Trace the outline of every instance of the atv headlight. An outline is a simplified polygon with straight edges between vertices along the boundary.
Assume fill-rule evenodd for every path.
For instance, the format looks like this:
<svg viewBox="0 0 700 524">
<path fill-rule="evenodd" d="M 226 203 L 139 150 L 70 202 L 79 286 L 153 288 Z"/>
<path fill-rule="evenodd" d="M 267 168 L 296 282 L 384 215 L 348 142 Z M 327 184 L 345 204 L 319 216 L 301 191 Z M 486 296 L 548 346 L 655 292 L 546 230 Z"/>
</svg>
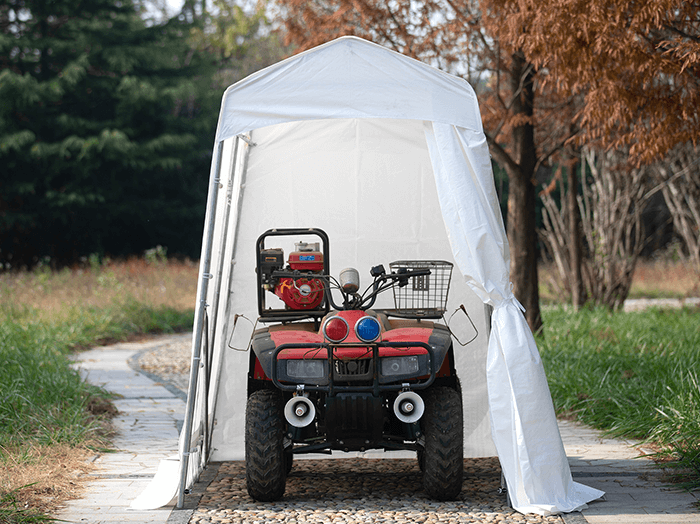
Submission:
<svg viewBox="0 0 700 524">
<path fill-rule="evenodd" d="M 381 327 L 378 320 L 376 318 L 369 316 L 365 316 L 360 319 L 357 322 L 354 329 L 355 333 L 359 340 L 366 343 L 370 343 L 376 340 L 381 335 Z"/>
<path fill-rule="evenodd" d="M 322 360 L 287 360 L 287 375 L 291 377 L 300 378 L 320 378 L 324 377 L 324 365 Z"/>
<path fill-rule="evenodd" d="M 418 356 L 405 356 L 401 357 L 395 357 L 383 358 L 381 362 L 381 374 L 385 376 L 416 374 L 419 370 L 419 365 Z"/>
</svg>

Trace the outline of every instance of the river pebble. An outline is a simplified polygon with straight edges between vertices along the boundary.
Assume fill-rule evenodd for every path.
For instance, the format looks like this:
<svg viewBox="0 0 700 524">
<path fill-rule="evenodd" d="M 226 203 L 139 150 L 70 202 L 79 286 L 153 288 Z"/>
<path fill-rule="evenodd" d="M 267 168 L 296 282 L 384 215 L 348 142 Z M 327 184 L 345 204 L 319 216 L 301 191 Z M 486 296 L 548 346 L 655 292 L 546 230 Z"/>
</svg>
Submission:
<svg viewBox="0 0 700 524">
<path fill-rule="evenodd" d="M 505 495 L 497 493 L 500 486 L 500 468 L 497 458 L 464 459 L 465 468 L 463 490 L 458 501 L 439 502 L 429 499 L 423 491 L 420 471 L 415 459 L 377 459 L 339 458 L 314 460 L 297 459 L 287 479 L 285 495 L 281 501 L 266 503 L 255 502 L 247 493 L 245 485 L 245 465 L 241 462 L 228 462 L 220 464 L 218 474 L 205 491 L 189 522 L 195 524 L 223 523 L 228 524 L 282 523 L 289 524 L 364 524 L 368 523 L 427 524 L 499 523 L 507 524 L 540 523 L 563 523 L 559 516 L 523 516 L 507 506 Z"/>
</svg>

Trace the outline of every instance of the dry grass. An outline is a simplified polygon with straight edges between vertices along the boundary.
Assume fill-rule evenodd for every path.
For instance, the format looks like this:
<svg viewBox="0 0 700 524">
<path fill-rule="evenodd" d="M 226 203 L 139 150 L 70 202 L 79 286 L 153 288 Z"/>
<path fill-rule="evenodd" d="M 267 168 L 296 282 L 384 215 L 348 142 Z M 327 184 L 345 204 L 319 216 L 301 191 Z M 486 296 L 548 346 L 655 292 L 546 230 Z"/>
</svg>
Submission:
<svg viewBox="0 0 700 524">
<path fill-rule="evenodd" d="M 700 296 L 700 273 L 689 263 L 680 261 L 675 262 L 660 260 L 638 262 L 629 296 L 637 298 L 641 297 L 654 298 L 684 298 Z"/>
<path fill-rule="evenodd" d="M 636 266 L 629 298 L 684 298 L 700 296 L 700 274 L 690 263 L 682 261 L 656 260 L 640 260 Z M 554 264 L 543 264 L 539 266 L 540 293 L 542 301 L 548 304 L 561 303 L 562 299 L 553 284 L 559 277 Z"/>
<path fill-rule="evenodd" d="M 66 501 L 78 498 L 82 495 L 89 473 L 95 468 L 91 459 L 96 453 L 85 447 L 77 448 L 64 443 L 50 446 L 32 446 L 28 449 L 16 450 L 0 449 L 0 492 L 14 492 L 19 507 L 32 509 L 48 515 L 55 515 L 57 511 Z"/>
<path fill-rule="evenodd" d="M 108 310 L 116 305 L 134 302 L 156 309 L 163 307 L 185 312 L 194 309 L 197 283 L 198 264 L 190 261 L 130 259 L 123 261 L 109 261 L 91 266 L 53 271 L 46 267 L 29 272 L 0 272 L 0 304 L 7 306 L 14 305 L 31 308 L 39 319 L 52 325 L 72 322 L 74 316 L 91 308 Z M 78 444 L 56 443 L 45 445 L 30 441 L 4 448 L 0 446 L 0 494 L 12 493 L 18 507 L 53 516 L 65 501 L 80 497 L 93 467 L 90 458 L 95 456 L 93 449 L 108 445 L 107 441 L 92 440 Z M 98 406 L 88 403 L 87 410 L 101 421 L 104 431 L 99 432 L 102 438 L 109 437 L 109 426 L 106 421 L 110 415 L 111 402 L 104 402 Z"/>
<path fill-rule="evenodd" d="M 125 261 L 109 261 L 97 267 L 66 269 L 56 272 L 43 268 L 28 272 L 10 272 L 0 273 L 0 301 L 11 300 L 16 304 L 31 306 L 45 315 L 60 318 L 63 312 L 75 307 L 105 307 L 125 297 L 133 298 L 137 302 L 156 307 L 167 306 L 179 310 L 194 309 L 197 282 L 198 264 L 190 261 L 178 261 L 156 262 L 133 258 Z"/>
</svg>

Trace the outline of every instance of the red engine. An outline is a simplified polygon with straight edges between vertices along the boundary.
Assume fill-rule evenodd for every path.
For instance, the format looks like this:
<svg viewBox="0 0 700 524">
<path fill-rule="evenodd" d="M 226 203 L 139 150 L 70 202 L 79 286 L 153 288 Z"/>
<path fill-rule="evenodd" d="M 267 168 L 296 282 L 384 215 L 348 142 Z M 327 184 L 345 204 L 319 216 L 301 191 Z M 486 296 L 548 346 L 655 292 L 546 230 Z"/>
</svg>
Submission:
<svg viewBox="0 0 700 524">
<path fill-rule="evenodd" d="M 296 310 L 305 310 L 317 308 L 323 300 L 324 294 L 324 284 L 321 279 L 305 278 L 299 279 L 281 278 L 274 289 L 274 293 L 285 303 L 288 308 Z M 289 269 L 307 272 L 315 272 L 322 273 L 324 268 L 324 258 L 323 253 L 319 251 L 318 243 L 307 243 L 301 242 L 296 244 L 296 251 L 290 253 L 288 263 Z"/>
<path fill-rule="evenodd" d="M 282 278 L 275 289 L 275 294 L 291 309 L 301 310 L 306 309 L 314 309 L 318 307 L 323 299 L 323 282 L 318 279 L 308 279 L 304 278 L 295 280 L 288 278 Z"/>
</svg>

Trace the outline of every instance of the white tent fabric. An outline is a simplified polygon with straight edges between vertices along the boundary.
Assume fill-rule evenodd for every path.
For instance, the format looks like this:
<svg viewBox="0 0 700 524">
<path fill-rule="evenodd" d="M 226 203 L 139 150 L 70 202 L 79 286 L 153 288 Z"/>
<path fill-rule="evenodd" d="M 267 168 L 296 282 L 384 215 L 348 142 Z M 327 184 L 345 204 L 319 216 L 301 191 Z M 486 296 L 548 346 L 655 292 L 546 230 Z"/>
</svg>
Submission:
<svg viewBox="0 0 700 524">
<path fill-rule="evenodd" d="M 486 141 L 482 133 L 436 124 L 434 134 L 429 141 L 432 157 L 441 159 L 435 171 L 441 207 L 457 263 L 470 286 L 483 301 L 494 308 L 487 360 L 487 374 L 492 433 L 514 508 L 524 513 L 545 514 L 576 511 L 584 504 L 604 494 L 598 490 L 573 482 L 558 428 L 546 379 L 536 344 L 523 314 L 524 310 L 512 293 L 509 277 L 509 254 L 507 240 L 493 191 Z M 481 205 L 464 206 L 465 202 L 473 202 L 476 198 Z M 469 160 L 466 164 L 462 156 L 467 156 Z"/>
<path fill-rule="evenodd" d="M 444 123 L 481 132 L 482 126 L 476 97 L 470 86 L 462 80 L 382 47 L 355 37 L 343 37 L 290 58 L 253 74 L 228 88 L 223 98 L 216 136 L 216 143 L 251 130 L 292 121 L 337 118 L 377 118 L 410 119 Z"/>
<path fill-rule="evenodd" d="M 278 227 L 320 227 L 330 236 L 330 272 L 336 276 L 344 267 L 353 266 L 366 275 L 370 267 L 398 259 L 434 259 L 454 261 L 439 205 L 432 165 L 425 138 L 426 123 L 416 120 L 337 118 L 283 123 L 257 129 L 250 133 L 252 146 L 248 149 L 244 194 L 238 213 L 235 255 L 236 264 L 231 279 L 230 311 L 251 319 L 257 316 L 255 297 L 255 248 L 257 236 L 263 231 Z M 465 456 L 492 456 L 496 454 L 490 434 L 486 378 L 487 329 L 483 303 L 460 278 L 453 278 L 447 311 L 452 313 L 462 302 L 478 327 L 477 340 L 455 352 L 456 364 L 463 387 Z M 243 460 L 245 387 L 241 372 L 248 364 L 248 354 L 229 350 L 224 343 L 217 397 L 217 412 L 225 412 L 226 416 L 217 416 L 212 439 L 212 460 Z M 378 297 L 377 307 L 391 307 L 391 292 Z M 229 341 L 232 335 L 220 324 L 215 339 Z M 461 341 L 466 342 L 475 333 L 468 324 Z"/>
<path fill-rule="evenodd" d="M 205 229 L 211 224 L 216 248 L 205 238 L 195 323 L 200 326 L 207 306 L 213 317 L 228 318 L 248 311 L 237 308 L 236 295 L 244 295 L 252 278 L 244 246 L 268 227 L 325 227 L 317 223 L 307 223 L 301 206 L 292 206 L 279 197 L 275 207 L 266 208 L 264 199 L 257 201 L 250 195 L 289 191 L 291 203 L 304 199 L 303 186 L 318 188 L 319 178 L 305 178 L 304 155 L 294 156 L 295 144 L 276 150 L 277 145 L 293 136 L 302 137 L 296 144 L 317 141 L 316 153 L 353 141 L 347 153 L 357 171 L 391 172 L 401 160 L 406 171 L 413 171 L 422 197 L 406 195 L 424 215 L 411 218 L 409 232 L 387 226 L 384 234 L 406 236 L 393 239 L 391 249 L 424 254 L 449 246 L 444 256 L 454 261 L 462 277 L 451 300 L 469 301 L 470 289 L 493 310 L 487 353 L 483 357 L 488 393 L 491 436 L 503 468 L 513 506 L 519 512 L 544 514 L 575 511 L 604 493 L 573 482 L 559 432 L 539 352 L 509 282 L 509 249 L 494 187 L 490 161 L 475 94 L 465 81 L 356 37 L 344 37 L 271 66 L 231 86 L 224 95 L 217 131 L 214 166 Z M 241 414 L 232 371 L 247 365 L 247 354 L 227 351 L 215 357 L 210 394 L 203 394 L 196 388 L 199 359 L 191 378 L 186 428 L 218 423 L 213 446 L 226 459 L 226 450 L 240 448 Z M 367 175 L 350 190 L 354 199 L 341 194 L 342 180 L 350 178 L 339 153 L 318 159 L 312 170 L 327 169 L 330 182 L 321 189 L 329 193 L 327 213 L 333 214 L 339 201 L 360 202 L 359 190 L 382 196 L 393 191 Z M 354 214 L 355 223 L 327 231 L 346 259 L 359 251 L 359 238 L 371 224 L 360 225 L 363 214 Z M 194 481 L 203 462 L 201 446 L 191 453 L 188 436 L 181 444 L 181 456 L 189 465 L 188 486 Z M 400 152 L 389 161 L 385 151 L 371 152 L 375 135 L 378 149 L 399 136 L 412 152 L 402 159 Z M 440 208 L 446 241 L 425 225 L 433 196 Z M 231 327 L 221 320 L 212 335 L 223 348 L 231 335 Z M 381 242 L 363 237 L 363 244 L 375 257 L 384 254 Z M 246 217 L 246 206 L 260 211 L 254 227 Z M 228 184 L 226 198 L 217 198 L 218 187 Z M 228 422 L 216 411 L 226 402 Z M 344 260 L 364 268 L 365 259 Z M 202 341 L 195 330 L 194 355 Z M 288 223 L 276 223 L 277 215 L 290 217 Z M 257 177 L 245 179 L 248 167 Z M 234 142 L 228 153 L 221 145 Z M 213 276 L 214 286 L 209 290 L 207 283 Z M 212 265 L 218 276 L 209 275 Z"/>
</svg>

